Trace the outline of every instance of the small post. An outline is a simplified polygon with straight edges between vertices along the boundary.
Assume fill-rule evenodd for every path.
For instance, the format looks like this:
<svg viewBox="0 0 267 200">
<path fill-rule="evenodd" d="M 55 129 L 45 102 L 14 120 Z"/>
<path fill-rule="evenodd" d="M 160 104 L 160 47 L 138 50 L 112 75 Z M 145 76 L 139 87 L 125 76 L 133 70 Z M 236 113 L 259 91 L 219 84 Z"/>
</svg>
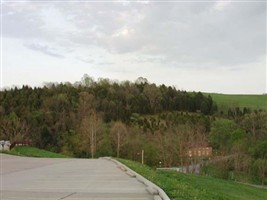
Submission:
<svg viewBox="0 0 267 200">
<path fill-rule="evenodd" d="M 144 162 L 144 150 L 142 148 L 142 162 L 141 162 L 143 166 Z"/>
</svg>

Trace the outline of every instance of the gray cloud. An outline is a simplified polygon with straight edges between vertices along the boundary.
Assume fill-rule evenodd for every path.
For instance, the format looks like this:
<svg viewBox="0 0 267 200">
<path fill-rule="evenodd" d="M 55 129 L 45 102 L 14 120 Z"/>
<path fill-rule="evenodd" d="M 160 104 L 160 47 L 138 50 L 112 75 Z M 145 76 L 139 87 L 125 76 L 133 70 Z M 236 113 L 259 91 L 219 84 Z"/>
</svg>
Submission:
<svg viewBox="0 0 267 200">
<path fill-rule="evenodd" d="M 94 59 L 93 59 L 89 57 L 86 58 L 78 56 L 75 58 L 85 63 L 87 63 L 91 64 L 95 62 Z"/>
<path fill-rule="evenodd" d="M 239 72 L 244 74 L 247 69 L 258 65 L 257 70 L 266 67 L 266 58 L 263 62 L 266 55 L 266 2 L 231 2 L 221 1 L 199 2 L 101 2 L 51 2 L 42 3 L 4 3 L 3 12 L 3 36 L 21 40 L 30 49 L 52 56 L 61 58 L 67 54 L 66 59 L 75 58 L 74 62 L 79 60 L 85 63 L 95 63 L 94 69 L 99 69 L 103 65 L 112 65 L 112 67 L 103 67 L 102 73 L 108 68 L 114 72 L 124 68 L 131 71 L 147 72 L 155 66 L 163 72 L 190 69 L 204 71 L 208 68 L 215 70 L 226 69 L 230 72 Z M 32 39 L 37 42 L 32 44 Z M 56 50 L 50 47 L 55 46 Z"/>
<path fill-rule="evenodd" d="M 49 4 L 41 3 L 32 3 L 28 2 L 20 3 L 5 2 L 4 4 L 3 2 L 2 15 L 2 29 L 3 37 L 7 37 L 24 38 L 30 38 L 41 37 L 45 36 L 41 28 L 44 24 L 44 23 L 40 15 L 39 16 L 39 11 L 42 9 L 46 9 L 48 5 Z"/>
<path fill-rule="evenodd" d="M 66 4 L 59 9 L 67 15 L 73 15 L 72 23 L 81 30 L 78 40 L 74 39 L 73 42 L 83 44 L 100 46 L 113 54 L 138 53 L 150 56 L 157 55 L 163 56 L 170 62 L 174 62 L 182 64 L 189 63 L 193 65 L 199 64 L 220 65 L 230 66 L 250 62 L 255 62 L 266 53 L 266 10 L 265 3 L 261 2 L 255 3 L 234 2 L 230 3 L 154 3 L 149 4 L 131 3 L 124 5 L 120 3 L 102 3 Z"/>
<path fill-rule="evenodd" d="M 266 7 L 264 2 L 234 2 L 230 3 L 224 2 L 184 3 L 178 2 L 174 3 L 170 3 L 151 2 L 146 4 L 133 2 L 127 3 L 110 2 L 88 3 L 51 3 L 6 4 L 4 8 L 3 25 L 4 27 L 3 32 L 4 36 L 23 37 L 38 37 L 56 41 L 62 40 L 60 44 L 64 46 L 64 39 L 68 45 L 91 46 L 95 46 L 100 47 L 113 54 L 138 53 L 142 55 L 153 56 L 155 55 L 164 56 L 168 62 L 184 64 L 187 63 L 195 64 L 224 65 L 228 66 L 250 62 L 255 62 L 266 53 Z M 50 15 L 55 18 L 48 19 Z"/>
<path fill-rule="evenodd" d="M 54 52 L 54 49 L 53 49 L 48 46 L 40 44 L 34 43 L 30 44 L 26 44 L 25 46 L 30 49 L 36 51 L 40 52 L 53 57 L 60 58 L 64 58 L 64 56 L 60 54 Z"/>
</svg>

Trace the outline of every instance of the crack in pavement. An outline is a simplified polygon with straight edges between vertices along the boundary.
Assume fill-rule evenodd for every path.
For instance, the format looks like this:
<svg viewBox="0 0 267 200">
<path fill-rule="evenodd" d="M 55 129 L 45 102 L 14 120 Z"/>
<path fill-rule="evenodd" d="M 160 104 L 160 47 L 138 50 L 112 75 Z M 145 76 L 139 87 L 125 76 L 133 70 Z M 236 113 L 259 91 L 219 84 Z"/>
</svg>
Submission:
<svg viewBox="0 0 267 200">
<path fill-rule="evenodd" d="M 74 192 L 66 196 L 62 197 L 59 199 L 58 200 L 66 199 L 67 198 L 77 193 L 78 192 Z"/>
</svg>

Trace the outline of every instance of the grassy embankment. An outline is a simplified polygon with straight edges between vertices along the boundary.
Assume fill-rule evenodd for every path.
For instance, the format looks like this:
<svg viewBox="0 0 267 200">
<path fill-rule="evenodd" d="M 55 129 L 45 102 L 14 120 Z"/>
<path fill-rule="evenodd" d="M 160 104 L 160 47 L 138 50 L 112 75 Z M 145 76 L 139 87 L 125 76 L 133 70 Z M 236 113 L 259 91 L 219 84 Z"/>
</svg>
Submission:
<svg viewBox="0 0 267 200">
<path fill-rule="evenodd" d="M 67 158 L 67 156 L 44 150 L 32 147 L 26 146 L 18 146 L 16 147 L 10 151 L 0 151 L 0 153 L 4 153 L 8 154 L 21 156 L 36 157 L 56 158 Z"/>
<path fill-rule="evenodd" d="M 267 95 L 241 95 L 225 94 L 209 93 L 205 93 L 205 95 L 210 95 L 212 98 L 217 104 L 219 109 L 223 111 L 227 111 L 229 107 L 230 108 L 233 108 L 238 107 L 242 109 L 245 107 L 252 109 L 252 110 L 259 109 L 267 110 Z"/>
<path fill-rule="evenodd" d="M 140 164 L 133 161 L 118 159 L 123 163 L 138 173 L 145 177 L 159 186 L 165 191 L 172 200 L 181 199 L 187 200 L 195 199 L 204 200 L 208 199 L 225 200 L 231 199 L 242 200 L 254 200 L 267 199 L 267 190 L 244 185 L 240 184 L 230 181 L 208 177 L 198 176 L 190 174 L 186 174 L 178 173 L 174 171 L 167 171 L 155 170 L 145 165 Z"/>
</svg>

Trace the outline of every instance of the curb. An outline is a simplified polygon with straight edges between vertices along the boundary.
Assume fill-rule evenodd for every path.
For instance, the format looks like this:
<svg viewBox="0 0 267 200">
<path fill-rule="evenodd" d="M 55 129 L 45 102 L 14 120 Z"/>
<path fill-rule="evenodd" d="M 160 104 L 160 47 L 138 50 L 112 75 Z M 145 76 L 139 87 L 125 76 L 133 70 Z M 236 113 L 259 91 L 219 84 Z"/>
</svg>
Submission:
<svg viewBox="0 0 267 200">
<path fill-rule="evenodd" d="M 135 178 L 140 182 L 144 184 L 146 187 L 146 191 L 152 195 L 154 196 L 154 200 L 170 200 L 170 199 L 167 195 L 161 188 L 145 178 L 139 174 L 129 168 L 123 164 L 116 160 L 111 158 L 112 157 L 103 157 L 102 159 L 108 160 L 111 161 L 116 164 L 118 168 L 119 168 L 123 171 L 129 176 Z"/>
</svg>

